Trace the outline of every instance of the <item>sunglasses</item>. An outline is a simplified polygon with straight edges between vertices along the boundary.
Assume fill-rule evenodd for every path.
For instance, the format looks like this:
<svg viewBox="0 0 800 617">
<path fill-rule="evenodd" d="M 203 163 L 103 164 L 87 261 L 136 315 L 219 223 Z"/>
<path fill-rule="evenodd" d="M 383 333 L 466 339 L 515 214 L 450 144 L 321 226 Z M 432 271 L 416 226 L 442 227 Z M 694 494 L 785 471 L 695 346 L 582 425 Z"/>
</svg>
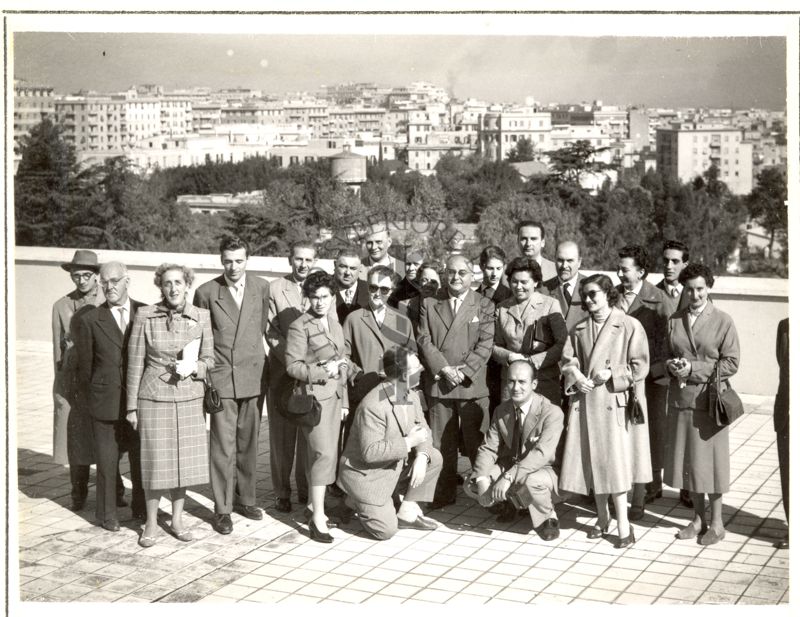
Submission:
<svg viewBox="0 0 800 617">
<path fill-rule="evenodd" d="M 603 293 L 602 290 L 597 289 L 599 290 L 591 290 L 584 293 L 584 297 L 594 300 L 597 294 Z"/>
<path fill-rule="evenodd" d="M 379 291 L 383 295 L 389 295 L 393 289 L 391 287 L 383 286 L 379 286 L 371 284 L 367 286 L 370 293 L 375 293 Z"/>
</svg>

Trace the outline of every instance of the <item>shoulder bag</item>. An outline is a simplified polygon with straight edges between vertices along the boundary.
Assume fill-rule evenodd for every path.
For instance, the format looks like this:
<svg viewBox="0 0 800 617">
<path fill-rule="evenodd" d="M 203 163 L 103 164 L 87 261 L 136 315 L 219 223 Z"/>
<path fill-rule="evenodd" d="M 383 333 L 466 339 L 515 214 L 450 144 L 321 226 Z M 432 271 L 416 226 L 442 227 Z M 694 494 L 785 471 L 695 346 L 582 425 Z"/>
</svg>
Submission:
<svg viewBox="0 0 800 617">
<path fill-rule="evenodd" d="M 721 379 L 719 362 L 716 363 L 715 370 L 715 378 L 713 382 L 709 384 L 708 389 L 709 401 L 708 412 L 712 420 L 714 420 L 718 427 L 724 427 L 733 424 L 744 412 L 743 404 L 739 396 L 729 384 L 727 390 L 721 391 Z"/>
<path fill-rule="evenodd" d="M 321 405 L 313 394 L 313 389 L 311 384 L 305 384 L 295 380 L 287 388 L 283 398 L 283 403 L 280 407 L 279 412 L 287 421 L 297 426 L 315 427 L 319 424 L 321 417 Z"/>
</svg>

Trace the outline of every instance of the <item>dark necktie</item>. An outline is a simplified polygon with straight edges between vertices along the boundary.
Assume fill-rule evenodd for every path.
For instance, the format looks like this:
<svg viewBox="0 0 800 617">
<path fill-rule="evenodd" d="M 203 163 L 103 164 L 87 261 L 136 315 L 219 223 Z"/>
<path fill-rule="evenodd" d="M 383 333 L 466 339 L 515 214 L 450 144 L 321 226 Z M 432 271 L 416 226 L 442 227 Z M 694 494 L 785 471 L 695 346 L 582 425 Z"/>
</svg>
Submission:
<svg viewBox="0 0 800 617">
<path fill-rule="evenodd" d="M 519 408 L 515 406 L 515 412 L 514 416 L 515 420 L 514 425 L 514 433 L 512 441 L 512 446 L 513 456 L 518 459 L 520 454 L 522 434 L 521 413 Z"/>
<path fill-rule="evenodd" d="M 563 284 L 563 294 L 568 305 L 571 303 L 571 294 L 569 290 L 569 284 L 568 282 Z"/>
</svg>

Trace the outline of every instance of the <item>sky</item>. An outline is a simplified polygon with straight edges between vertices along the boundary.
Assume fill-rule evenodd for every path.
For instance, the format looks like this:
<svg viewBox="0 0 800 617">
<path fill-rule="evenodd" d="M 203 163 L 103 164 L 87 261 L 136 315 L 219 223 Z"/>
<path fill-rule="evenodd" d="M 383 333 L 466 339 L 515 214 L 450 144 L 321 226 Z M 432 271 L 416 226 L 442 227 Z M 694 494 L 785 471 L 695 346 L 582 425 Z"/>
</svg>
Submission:
<svg viewBox="0 0 800 617">
<path fill-rule="evenodd" d="M 58 94 L 81 90 L 118 91 L 137 84 L 154 83 L 169 89 L 202 86 L 214 88 L 243 86 L 281 95 L 286 92 L 317 91 L 321 85 L 352 81 L 374 82 L 387 86 L 407 85 L 413 81 L 428 81 L 446 87 L 452 96 L 494 102 L 521 103 L 529 96 L 544 104 L 601 100 L 606 104 L 640 104 L 652 107 L 716 107 L 786 109 L 786 41 L 779 37 L 694 38 L 538 36 L 306 35 L 83 33 L 24 33 L 14 33 L 14 77 L 53 86 Z"/>
</svg>

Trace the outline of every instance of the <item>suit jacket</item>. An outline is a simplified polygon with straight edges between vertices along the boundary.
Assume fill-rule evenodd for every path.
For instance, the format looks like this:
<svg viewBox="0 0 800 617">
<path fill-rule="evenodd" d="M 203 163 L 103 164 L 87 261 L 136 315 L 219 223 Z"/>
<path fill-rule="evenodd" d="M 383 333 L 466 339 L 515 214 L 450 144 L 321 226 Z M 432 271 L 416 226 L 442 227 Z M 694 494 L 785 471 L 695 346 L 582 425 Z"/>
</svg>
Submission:
<svg viewBox="0 0 800 617">
<path fill-rule="evenodd" d="M 506 469 L 514 478 L 512 485 L 517 489 L 523 485 L 528 475 L 541 469 L 548 469 L 552 476 L 553 486 L 557 486 L 558 480 L 551 466 L 555 463 L 556 450 L 563 428 L 563 413 L 559 407 L 549 402 L 546 398 L 534 393 L 531 406 L 525 418 L 521 439 L 520 451 L 527 454 L 515 464 Z M 489 428 L 477 452 L 473 477 L 489 477 L 492 467 L 499 462 L 509 461 L 517 455 L 513 450 L 515 430 L 517 423 L 516 414 L 513 401 L 505 400 L 497 407 Z"/>
<path fill-rule="evenodd" d="M 55 302 L 52 309 L 53 356 L 56 373 L 67 367 L 67 357 L 73 346 L 73 339 L 71 335 L 71 321 L 76 312 L 85 306 L 95 307 L 103 303 L 105 298 L 98 284 L 93 293 L 82 295 L 76 289 Z"/>
<path fill-rule="evenodd" d="M 719 361 L 723 391 L 728 385 L 726 380 L 737 372 L 740 358 L 739 340 L 733 321 L 729 315 L 718 309 L 709 301 L 705 308 L 695 321 L 694 327 L 690 327 L 688 307 L 675 313 L 670 317 L 668 329 L 669 353 L 670 358 L 682 357 L 691 362 L 691 371 L 684 388 L 680 388 L 676 377 L 671 379 L 669 390 L 669 407 L 682 408 L 691 408 L 706 411 L 708 404 L 708 383 L 715 379 L 714 368 Z"/>
<path fill-rule="evenodd" d="M 237 307 L 222 275 L 203 284 L 196 290 L 193 301 L 194 305 L 210 311 L 215 355 L 214 365 L 210 373 L 210 379 L 222 398 L 249 398 L 263 394 L 266 384 L 265 362 L 266 358 L 263 337 L 268 325 L 268 308 L 270 297 L 270 284 L 259 277 L 245 274 L 246 280 L 241 309 Z"/>
<path fill-rule="evenodd" d="M 536 290 L 543 294 L 549 295 L 557 300 L 561 309 L 562 314 L 565 319 L 568 333 L 572 330 L 576 324 L 589 316 L 589 313 L 582 308 L 579 290 L 581 280 L 586 277 L 579 273 L 577 277 L 575 287 L 572 292 L 569 304 L 564 295 L 562 281 L 557 277 L 551 278 L 544 281 L 540 290 Z"/>
<path fill-rule="evenodd" d="M 324 401 L 337 396 L 343 400 L 342 407 L 348 408 L 348 399 L 345 374 L 344 378 L 329 378 L 325 370 L 319 363 L 324 363 L 333 358 L 344 359 L 345 345 L 342 329 L 333 312 L 329 311 L 322 319 L 327 320 L 328 326 L 327 334 L 318 317 L 306 312 L 289 326 L 286 339 L 286 374 L 304 384 L 310 384 L 314 387 L 306 392 L 313 394 L 317 400 Z"/>
<path fill-rule="evenodd" d="M 383 324 L 379 327 L 370 309 L 360 309 L 350 314 L 346 320 L 343 329 L 345 345 L 345 354 L 351 361 L 353 376 L 351 380 L 353 387 L 350 392 L 352 405 L 356 406 L 366 394 L 381 382 L 384 376 L 382 361 L 383 355 L 388 349 L 402 347 L 415 353 L 417 348 L 410 320 L 398 311 L 386 306 Z"/>
<path fill-rule="evenodd" d="M 423 299 L 420 308 L 420 323 L 417 341 L 423 362 L 431 374 L 431 380 L 426 380 L 425 395 L 447 399 L 475 399 L 488 396 L 486 377 L 486 367 L 491 354 L 494 336 L 494 303 L 471 290 L 467 291 L 455 319 L 451 311 L 447 289 L 440 289 L 435 296 Z M 465 381 L 453 388 L 443 379 L 433 380 L 445 366 L 461 366 Z"/>
<path fill-rule="evenodd" d="M 142 307 L 137 313 L 133 323 L 128 348 L 127 393 L 127 409 L 137 409 L 139 399 L 166 402 L 181 402 L 203 398 L 205 390 L 203 380 L 214 365 L 215 354 L 210 312 L 186 303 L 182 314 L 174 316 L 172 326 L 167 326 L 168 315 L 162 310 L 163 304 Z M 182 380 L 177 377 L 170 367 L 177 361 L 178 355 L 189 342 L 195 340 L 200 340 L 196 376 Z"/>
<path fill-rule="evenodd" d="M 567 336 L 566 324 L 561 314 L 558 302 L 553 298 L 534 292 L 526 304 L 519 306 L 515 298 L 510 298 L 500 303 L 496 309 L 495 332 L 492 358 L 502 366 L 502 377 L 506 378 L 508 367 L 508 359 L 511 352 L 530 355 L 539 375 L 539 380 L 559 380 L 560 373 L 558 365 Z M 549 345 L 546 350 L 534 353 L 532 348 L 536 341 Z"/>
<path fill-rule="evenodd" d="M 666 345 L 667 309 L 664 305 L 665 294 L 647 281 L 643 280 L 640 290 L 627 310 L 628 315 L 637 319 L 644 328 L 648 341 L 650 361 L 650 378 L 664 377 L 664 361 L 666 357 Z M 624 288 L 618 284 L 617 289 L 621 295 L 624 294 Z"/>
<path fill-rule="evenodd" d="M 358 279 L 356 283 L 356 289 L 352 304 L 348 305 L 345 303 L 338 289 L 335 290 L 336 308 L 337 315 L 340 325 L 343 325 L 347 316 L 351 313 L 361 308 L 368 308 L 369 304 L 369 297 L 368 286 L 365 280 Z"/>
<path fill-rule="evenodd" d="M 423 414 L 418 395 L 412 391 L 407 392 L 407 403 L 399 406 L 392 382 L 384 382 L 370 391 L 356 409 L 352 429 L 340 461 L 338 482 L 347 493 L 358 502 L 377 506 L 389 502 L 409 454 L 404 438 L 417 422 L 428 430 L 429 439 L 412 449 L 413 454 L 425 453 L 430 460 L 433 449 L 429 430 Z"/>
<path fill-rule="evenodd" d="M 487 297 L 496 305 L 513 296 L 510 288 L 501 282 L 494 291 L 494 293 L 489 297 L 484 295 L 484 291 L 487 286 L 482 282 L 478 287 L 476 292 L 485 297 Z"/>
<path fill-rule="evenodd" d="M 668 292 L 663 278 L 655 287 L 663 293 L 664 297 L 663 301 L 667 319 L 676 311 L 684 308 L 688 306 L 689 300 L 684 287 L 678 298 L 673 298 Z"/>
<path fill-rule="evenodd" d="M 540 265 L 541 273 L 543 282 L 557 276 L 557 271 L 555 262 L 542 257 Z"/>
<path fill-rule="evenodd" d="M 78 315 L 75 332 L 76 368 L 77 390 L 80 402 L 93 418 L 107 422 L 122 420 L 126 414 L 126 400 L 125 395 L 128 358 L 128 344 L 132 328 L 131 324 L 138 310 L 143 304 L 131 299 L 128 326 L 123 336 L 107 302 L 93 309 L 82 312 Z"/>
<path fill-rule="evenodd" d="M 789 381 L 790 377 L 789 364 L 789 319 L 787 318 L 780 321 L 777 329 L 776 348 L 776 355 L 779 368 L 779 384 L 774 403 L 774 428 L 776 432 L 788 434 L 789 426 Z"/>
<path fill-rule="evenodd" d="M 286 342 L 289 326 L 305 312 L 303 298 L 291 275 L 272 281 L 268 313 L 267 343 L 269 348 L 269 379 L 271 387 L 276 387 L 286 376 Z"/>
</svg>

